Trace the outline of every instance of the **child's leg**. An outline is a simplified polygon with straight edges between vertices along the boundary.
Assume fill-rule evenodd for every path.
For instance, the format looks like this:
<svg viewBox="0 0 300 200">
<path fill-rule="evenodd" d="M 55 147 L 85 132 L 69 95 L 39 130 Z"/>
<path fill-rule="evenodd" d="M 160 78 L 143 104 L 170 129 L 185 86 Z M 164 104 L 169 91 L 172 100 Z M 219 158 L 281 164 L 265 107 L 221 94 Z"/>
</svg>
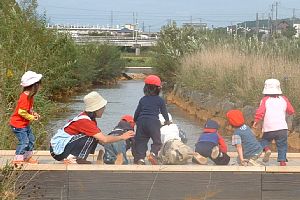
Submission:
<svg viewBox="0 0 300 200">
<path fill-rule="evenodd" d="M 24 155 L 28 146 L 29 142 L 29 140 L 27 136 L 27 132 L 25 128 L 18 128 L 12 127 L 12 130 L 16 136 L 18 140 L 18 143 L 16 149 L 16 156 L 15 160 L 23 161 L 24 159 Z"/>
<path fill-rule="evenodd" d="M 150 138 L 150 137 L 147 133 L 144 126 L 145 126 L 144 120 L 142 119 L 137 122 L 137 127 L 136 134 L 134 138 L 135 141 L 134 146 L 134 163 L 137 163 L 138 160 L 143 159 L 146 157 L 146 153 L 148 148 L 147 145 Z"/>
<path fill-rule="evenodd" d="M 26 127 L 27 131 L 27 135 L 29 142 L 28 141 L 28 146 L 26 147 L 26 151 L 24 155 L 24 159 L 27 160 L 31 158 L 33 153 L 34 145 L 35 141 L 35 137 L 30 126 L 28 126 Z M 34 163 L 37 161 L 33 160 L 31 161 Z"/>
<path fill-rule="evenodd" d="M 278 153 L 278 157 L 277 159 L 279 163 L 281 161 L 286 162 L 287 158 L 286 160 L 287 146 L 287 139 L 288 131 L 286 130 L 280 130 L 273 133 L 276 135 L 275 140 L 277 148 Z"/>
<path fill-rule="evenodd" d="M 270 144 L 270 143 L 274 138 L 274 134 L 273 136 L 272 132 L 264 132 L 262 137 L 260 141 L 260 143 L 263 149 L 268 148 Z"/>
<path fill-rule="evenodd" d="M 154 156 L 158 156 L 158 152 L 159 152 L 162 146 L 161 137 L 160 128 L 161 126 L 159 121 L 157 120 L 149 120 L 148 125 L 149 133 L 151 138 L 153 142 L 151 145 L 151 149 L 150 151 L 156 155 Z"/>
</svg>

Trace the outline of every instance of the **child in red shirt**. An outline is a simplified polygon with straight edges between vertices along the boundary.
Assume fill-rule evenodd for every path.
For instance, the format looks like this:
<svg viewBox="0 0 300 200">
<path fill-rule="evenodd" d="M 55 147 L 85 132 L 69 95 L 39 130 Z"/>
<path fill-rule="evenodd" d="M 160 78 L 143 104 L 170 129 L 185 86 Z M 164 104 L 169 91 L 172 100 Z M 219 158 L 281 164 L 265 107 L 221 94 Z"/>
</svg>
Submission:
<svg viewBox="0 0 300 200">
<path fill-rule="evenodd" d="M 19 164 L 25 162 L 33 164 L 37 164 L 38 162 L 32 158 L 32 152 L 34 147 L 35 137 L 29 125 L 33 121 L 39 120 L 40 115 L 33 111 L 34 97 L 39 90 L 41 82 L 42 75 L 36 73 L 32 71 L 28 71 L 21 77 L 21 86 L 23 87 L 23 91 L 20 96 L 16 106 L 15 110 L 10 119 L 10 123 L 12 130 L 15 134 L 19 142 L 16 149 L 16 153 L 15 158 L 13 162 L 15 164 Z"/>
</svg>

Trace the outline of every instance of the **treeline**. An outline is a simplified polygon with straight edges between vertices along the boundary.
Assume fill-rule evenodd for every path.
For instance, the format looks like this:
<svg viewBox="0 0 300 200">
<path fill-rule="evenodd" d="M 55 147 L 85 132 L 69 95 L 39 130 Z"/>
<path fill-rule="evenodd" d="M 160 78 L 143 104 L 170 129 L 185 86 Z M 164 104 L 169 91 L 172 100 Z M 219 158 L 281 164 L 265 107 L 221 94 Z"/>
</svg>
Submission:
<svg viewBox="0 0 300 200">
<path fill-rule="evenodd" d="M 10 116 L 21 91 L 20 83 L 20 79 L 25 71 L 30 70 L 43 74 L 42 87 L 41 92 L 37 95 L 35 104 L 36 110 L 42 114 L 42 121 L 33 125 L 37 140 L 36 146 L 39 148 L 47 148 L 47 133 L 45 127 L 51 115 L 58 111 L 52 100 L 58 96 L 65 95 L 76 88 L 84 87 L 96 83 L 103 83 L 114 80 L 120 74 L 124 67 L 124 61 L 120 58 L 121 52 L 115 47 L 104 45 L 84 45 L 80 46 L 75 44 L 69 35 L 46 29 L 45 25 L 47 21 L 46 16 L 41 16 L 36 13 L 37 4 L 37 0 L 22 0 L 17 2 L 14 0 L 1 0 L 0 3 L 0 104 L 0 132 L 1 136 L 0 148 L 15 148 L 14 137 L 11 132 L 8 122 Z"/>
<path fill-rule="evenodd" d="M 176 24 L 171 24 L 163 28 L 160 33 L 160 38 L 157 46 L 155 50 L 155 58 L 157 69 L 166 82 L 171 83 L 169 85 L 180 84 L 192 90 L 197 90 L 202 93 L 211 94 L 219 98 L 227 98 L 234 102 L 241 102 L 242 105 L 252 105 L 257 106 L 261 97 L 265 79 L 270 78 L 275 78 L 280 79 L 284 94 L 288 96 L 297 110 L 300 110 L 300 78 L 299 62 L 300 60 L 300 40 L 296 38 L 289 39 L 283 35 L 277 35 L 265 41 L 261 41 L 255 36 L 250 37 L 236 36 L 231 35 L 219 30 L 209 30 L 203 31 L 191 28 L 181 28 L 176 26 Z"/>
</svg>

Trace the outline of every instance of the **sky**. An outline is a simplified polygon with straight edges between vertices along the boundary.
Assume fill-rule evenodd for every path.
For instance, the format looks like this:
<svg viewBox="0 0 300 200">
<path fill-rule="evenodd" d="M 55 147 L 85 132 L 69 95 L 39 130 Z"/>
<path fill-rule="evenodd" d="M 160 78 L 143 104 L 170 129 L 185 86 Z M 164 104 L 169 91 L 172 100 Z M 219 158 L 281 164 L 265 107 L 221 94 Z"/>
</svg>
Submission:
<svg viewBox="0 0 300 200">
<path fill-rule="evenodd" d="M 154 30 L 159 30 L 161 26 L 167 24 L 170 20 L 174 20 L 179 24 L 191 22 L 200 22 L 207 23 L 209 27 L 221 27 L 249 20 L 255 20 L 257 12 L 259 15 L 259 19 L 267 18 L 271 12 L 272 4 L 276 5 L 274 0 L 105 0 L 38 0 L 39 5 L 38 10 L 41 14 L 45 12 L 50 24 L 89 25 L 112 26 L 136 23 L 140 28 L 144 27 L 145 31 L 149 29 Z M 295 8 L 295 16 L 300 18 L 300 0 L 282 0 L 278 2 L 278 18 L 291 18 L 293 15 L 293 8 Z M 275 8 L 274 10 L 274 19 L 275 17 Z"/>
</svg>

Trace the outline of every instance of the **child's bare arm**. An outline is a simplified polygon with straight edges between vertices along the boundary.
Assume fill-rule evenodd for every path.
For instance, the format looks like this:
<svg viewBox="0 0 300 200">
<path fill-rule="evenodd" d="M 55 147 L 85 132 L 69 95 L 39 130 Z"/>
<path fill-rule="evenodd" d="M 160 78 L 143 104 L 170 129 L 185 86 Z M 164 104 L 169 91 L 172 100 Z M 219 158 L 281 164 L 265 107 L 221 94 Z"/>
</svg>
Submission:
<svg viewBox="0 0 300 200">
<path fill-rule="evenodd" d="M 236 147 L 239 158 L 241 162 L 244 160 L 243 156 L 243 152 L 242 145 L 241 144 L 237 144 L 235 145 Z"/>
</svg>

